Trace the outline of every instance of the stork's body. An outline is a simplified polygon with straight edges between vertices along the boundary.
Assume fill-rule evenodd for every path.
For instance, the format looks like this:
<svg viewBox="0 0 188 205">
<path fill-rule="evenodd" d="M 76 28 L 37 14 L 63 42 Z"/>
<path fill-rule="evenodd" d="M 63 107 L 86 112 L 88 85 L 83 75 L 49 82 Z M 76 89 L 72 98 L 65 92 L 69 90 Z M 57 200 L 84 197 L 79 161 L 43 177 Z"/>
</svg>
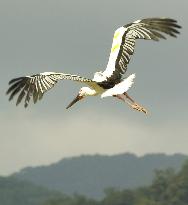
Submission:
<svg viewBox="0 0 188 205">
<path fill-rule="evenodd" d="M 138 105 L 127 93 L 128 89 L 132 86 L 135 74 L 133 74 L 126 78 L 122 78 L 127 69 L 127 66 L 134 51 L 136 39 L 140 39 L 153 40 L 157 41 L 161 38 L 165 39 L 165 37 L 162 33 L 175 37 L 179 33 L 178 28 L 181 28 L 175 20 L 167 18 L 147 18 L 149 19 L 138 20 L 130 24 L 123 26 L 119 28 L 115 31 L 112 46 L 108 63 L 106 68 L 103 72 L 101 71 L 95 73 L 92 80 L 81 76 L 68 74 L 52 72 L 46 72 L 30 76 L 22 77 L 14 79 L 9 82 L 10 86 L 6 94 L 10 94 L 9 100 L 12 100 L 15 95 L 19 93 L 18 99 L 16 104 L 18 105 L 22 100 L 25 96 L 25 107 L 27 107 L 31 97 L 33 97 L 34 104 L 35 103 L 42 98 L 44 93 L 53 87 L 59 80 L 66 79 L 80 82 L 84 83 L 89 87 L 82 87 L 79 92 L 77 96 L 67 107 L 68 108 L 80 100 L 87 96 L 96 96 L 100 94 L 101 98 L 112 96 L 117 98 L 123 101 L 128 103 L 132 108 L 137 110 L 146 113 L 146 109 Z"/>
</svg>

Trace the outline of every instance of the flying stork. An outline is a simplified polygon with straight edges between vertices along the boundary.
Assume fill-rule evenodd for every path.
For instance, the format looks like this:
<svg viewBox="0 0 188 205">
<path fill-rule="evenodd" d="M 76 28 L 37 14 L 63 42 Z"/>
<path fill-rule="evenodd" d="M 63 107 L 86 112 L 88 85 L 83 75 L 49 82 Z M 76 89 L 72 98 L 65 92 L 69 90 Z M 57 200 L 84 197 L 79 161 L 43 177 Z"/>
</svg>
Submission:
<svg viewBox="0 0 188 205">
<path fill-rule="evenodd" d="M 179 33 L 178 29 L 182 27 L 178 25 L 176 20 L 169 18 L 145 18 L 147 19 L 138 20 L 131 23 L 123 26 L 117 29 L 114 34 L 111 50 L 108 62 L 106 69 L 102 72 L 103 71 L 96 72 L 93 79 L 90 79 L 76 75 L 67 74 L 59 72 L 45 72 L 29 76 L 21 77 L 13 79 L 9 82 L 10 87 L 7 91 L 7 94 L 10 94 L 9 100 L 12 100 L 15 95 L 19 94 L 16 104 L 17 105 L 24 99 L 24 103 L 25 109 L 28 105 L 31 97 L 33 97 L 33 102 L 35 103 L 39 100 L 41 100 L 45 92 L 52 88 L 60 80 L 66 79 L 68 80 L 77 81 L 85 84 L 89 87 L 82 87 L 79 92 L 75 99 L 67 106 L 67 110 L 69 108 L 78 101 L 88 96 L 95 96 L 99 95 L 103 98 L 108 96 L 112 96 L 117 98 L 127 103 L 133 109 L 147 113 L 147 110 L 134 101 L 127 93 L 128 89 L 132 86 L 135 74 L 130 75 L 129 77 L 125 78 L 123 76 L 127 70 L 127 66 L 130 60 L 131 56 L 134 52 L 135 43 L 136 39 L 141 39 L 158 41 L 160 39 L 166 39 L 164 33 L 174 37 Z"/>
</svg>

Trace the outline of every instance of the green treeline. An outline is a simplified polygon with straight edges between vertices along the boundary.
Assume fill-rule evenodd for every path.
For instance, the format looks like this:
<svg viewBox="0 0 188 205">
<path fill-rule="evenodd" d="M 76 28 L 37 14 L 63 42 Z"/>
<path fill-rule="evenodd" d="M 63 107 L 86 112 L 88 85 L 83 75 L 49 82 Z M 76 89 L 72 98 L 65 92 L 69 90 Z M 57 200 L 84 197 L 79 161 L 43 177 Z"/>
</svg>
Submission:
<svg viewBox="0 0 188 205">
<path fill-rule="evenodd" d="M 19 180 L 14 177 L 0 177 L 0 205 L 40 205 L 50 198 L 57 198 L 61 196 L 62 196 L 62 194 L 57 192 L 58 191 L 52 191 L 47 189 L 43 187 L 37 186 L 29 182 L 23 181 L 24 180 Z"/>
<path fill-rule="evenodd" d="M 76 195 L 72 197 L 63 197 L 51 199 L 45 202 L 43 205 L 187 205 L 188 203 L 188 160 L 179 172 L 175 173 L 173 169 L 168 169 L 164 171 L 159 171 L 161 170 L 155 172 L 155 177 L 151 186 L 134 189 L 119 190 L 110 188 L 105 191 L 105 197 L 101 201 L 91 200 L 82 196 L 78 196 Z"/>
<path fill-rule="evenodd" d="M 29 182 L 19 180 L 14 177 L 0 177 L 0 205 L 66 205 L 188 205 L 188 161 L 182 166 L 180 171 L 176 172 L 172 169 L 162 170 L 155 171 L 155 176 L 151 185 L 134 189 L 121 189 L 109 188 L 105 190 L 105 196 L 102 200 L 90 199 L 84 196 L 78 195 L 69 196 L 61 193 L 57 191 L 53 191 L 43 187 L 37 186 Z"/>
<path fill-rule="evenodd" d="M 188 156 L 180 154 L 169 155 L 163 154 L 149 154 L 139 157 L 130 153 L 125 153 L 111 156 L 101 155 L 85 155 L 69 158 L 65 158 L 57 162 L 47 166 L 31 167 L 25 168 L 12 176 L 22 180 L 29 181 L 37 185 L 45 187 L 53 190 L 57 190 L 68 195 L 72 195 L 75 193 L 86 196 L 88 198 L 92 198 L 100 200 L 105 197 L 104 190 L 109 187 L 117 187 L 121 189 L 134 189 L 139 187 L 152 185 L 151 184 L 154 177 L 154 172 L 156 169 L 165 170 L 170 167 L 178 172 Z"/>
</svg>

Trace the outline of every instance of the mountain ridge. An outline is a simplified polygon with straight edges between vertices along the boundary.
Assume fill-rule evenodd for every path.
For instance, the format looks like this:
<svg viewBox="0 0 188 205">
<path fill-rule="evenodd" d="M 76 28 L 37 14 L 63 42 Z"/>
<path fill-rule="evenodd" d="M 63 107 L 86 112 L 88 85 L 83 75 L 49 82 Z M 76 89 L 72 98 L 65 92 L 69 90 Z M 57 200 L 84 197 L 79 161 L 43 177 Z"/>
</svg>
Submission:
<svg viewBox="0 0 188 205">
<path fill-rule="evenodd" d="M 47 200 L 49 200 L 58 197 L 66 197 L 66 196 L 59 192 L 54 190 L 50 190 L 44 187 L 36 185 L 31 182 L 26 181 L 18 179 L 12 176 L 6 177 L 1 177 L 0 175 L 0 204 L 5 205 L 12 205 L 10 204 L 18 205 L 16 204 L 23 205 L 41 205 Z"/>
<path fill-rule="evenodd" d="M 30 181 L 35 184 L 43 186 L 48 188 L 57 190 L 70 195 L 76 193 L 85 195 L 89 197 L 96 198 L 102 198 L 104 189 L 109 187 L 126 188 L 137 188 L 135 187 L 150 185 L 152 181 L 154 174 L 154 170 L 159 169 L 166 169 L 171 167 L 177 171 L 188 157 L 186 155 L 180 154 L 167 155 L 162 153 L 158 154 L 149 154 L 139 157 L 134 154 L 128 153 L 113 155 L 84 155 L 76 157 L 65 158 L 57 162 L 50 165 L 41 166 L 35 167 L 28 167 L 23 169 L 19 172 L 12 175 L 18 178 L 25 180 Z"/>
</svg>

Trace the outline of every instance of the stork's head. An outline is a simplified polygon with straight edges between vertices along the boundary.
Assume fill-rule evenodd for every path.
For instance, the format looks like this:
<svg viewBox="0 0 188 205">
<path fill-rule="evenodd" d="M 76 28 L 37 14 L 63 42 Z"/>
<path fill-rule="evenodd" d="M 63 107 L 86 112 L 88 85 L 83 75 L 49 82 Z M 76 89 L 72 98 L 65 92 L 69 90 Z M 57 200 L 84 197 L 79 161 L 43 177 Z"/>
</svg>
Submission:
<svg viewBox="0 0 188 205">
<path fill-rule="evenodd" d="M 73 100 L 66 108 L 67 110 L 69 108 L 77 102 L 79 101 L 87 96 L 92 96 L 96 93 L 95 90 L 92 89 L 88 87 L 82 87 L 79 92 L 78 94 Z"/>
</svg>

